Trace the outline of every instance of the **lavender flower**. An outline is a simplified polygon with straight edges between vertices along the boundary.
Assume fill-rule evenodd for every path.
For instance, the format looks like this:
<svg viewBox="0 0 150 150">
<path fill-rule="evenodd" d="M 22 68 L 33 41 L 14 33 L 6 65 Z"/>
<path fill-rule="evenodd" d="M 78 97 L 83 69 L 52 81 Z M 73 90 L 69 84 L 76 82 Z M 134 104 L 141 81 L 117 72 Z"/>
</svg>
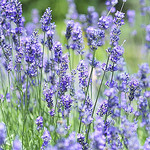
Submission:
<svg viewBox="0 0 150 150">
<path fill-rule="evenodd" d="M 40 116 L 36 119 L 37 128 L 38 132 L 42 127 L 43 129 L 43 118 L 44 117 Z"/>
<path fill-rule="evenodd" d="M 1 122 L 0 125 L 0 146 L 4 144 L 6 137 L 6 128 L 5 124 Z"/>
<path fill-rule="evenodd" d="M 146 44 L 145 45 L 147 50 L 149 50 L 150 48 L 150 25 L 147 25 L 146 28 L 146 38 L 145 36 Z"/>
<path fill-rule="evenodd" d="M 130 26 L 134 26 L 135 18 L 135 11 L 133 10 L 128 10 L 127 13 L 128 21 L 130 25 Z"/>
<path fill-rule="evenodd" d="M 138 80 L 134 79 L 133 79 L 129 82 L 130 90 L 129 99 L 131 102 L 134 98 L 136 89 L 138 88 L 139 84 Z"/>
<path fill-rule="evenodd" d="M 26 50 L 25 48 L 25 59 L 28 64 L 27 73 L 31 76 L 36 76 L 37 74 L 37 68 L 40 67 L 41 67 L 42 54 L 41 50 L 39 42 L 38 44 L 38 39 L 37 32 L 33 32 L 33 33 L 28 41 L 26 41 L 25 46 Z"/>
<path fill-rule="evenodd" d="M 62 57 L 62 46 L 60 42 L 55 42 L 53 47 L 54 55 L 54 62 L 55 60 L 58 64 L 61 63 Z"/>
<path fill-rule="evenodd" d="M 78 13 L 76 9 L 76 5 L 74 1 L 75 0 L 67 0 L 68 2 L 68 12 L 66 16 L 67 19 L 70 20 L 76 20 L 78 17 Z"/>
<path fill-rule="evenodd" d="M 114 6 L 118 3 L 118 0 L 106 0 L 105 5 L 107 6 L 107 10 L 110 11 L 112 12 L 110 13 L 114 13 L 116 10 Z"/>
<path fill-rule="evenodd" d="M 82 150 L 88 150 L 88 145 L 85 141 L 85 139 L 84 135 L 80 134 L 77 135 L 77 140 L 80 145 L 82 145 Z"/>
<path fill-rule="evenodd" d="M 149 87 L 150 86 L 149 82 L 149 78 L 148 75 L 150 71 L 149 65 L 146 63 L 144 63 L 139 66 L 139 70 L 137 74 L 137 76 L 140 80 L 140 86 L 145 89 Z"/>
<path fill-rule="evenodd" d="M 145 150 L 149 150 L 150 148 L 150 138 L 148 137 L 145 142 L 143 149 Z"/>
<path fill-rule="evenodd" d="M 113 126 L 114 125 L 110 125 L 106 128 L 108 128 L 106 131 L 108 139 L 107 138 L 109 147 L 112 147 L 110 148 L 114 150 L 121 149 L 123 148 L 123 146 L 121 142 L 121 138 L 119 136 L 119 132 L 120 132 L 118 128 Z"/>
<path fill-rule="evenodd" d="M 66 55 L 65 53 L 62 57 L 60 67 L 57 71 L 57 73 L 60 77 L 61 76 L 65 75 L 69 67 L 68 64 L 69 62 L 67 53 Z"/>
<path fill-rule="evenodd" d="M 98 17 L 99 17 L 97 12 L 96 12 L 94 7 L 93 6 L 89 6 L 88 9 L 87 19 L 88 25 L 89 26 L 97 27 L 97 25 Z"/>
<path fill-rule="evenodd" d="M 83 44 L 82 31 L 80 26 L 79 23 L 75 23 L 72 30 L 71 35 L 72 42 L 70 46 L 73 50 L 75 50 L 80 54 L 82 54 L 83 45 L 81 44 Z"/>
<path fill-rule="evenodd" d="M 96 29 L 92 27 L 88 27 L 86 31 L 86 36 L 88 40 L 88 44 L 89 46 L 92 51 L 96 50 L 98 47 L 98 46 L 102 46 L 103 44 L 103 40 L 105 36 L 105 35 L 104 31 L 100 29 Z"/>
<path fill-rule="evenodd" d="M 51 22 L 52 18 L 52 13 L 51 15 L 52 10 L 50 10 L 49 6 L 44 13 L 41 19 L 42 27 L 41 27 L 44 33 L 45 32 L 46 32 L 50 29 L 49 26 Z"/>
<path fill-rule="evenodd" d="M 58 84 L 59 92 L 58 90 L 59 96 L 60 96 L 65 94 L 69 88 L 70 87 L 71 77 L 69 75 L 65 75 L 60 78 L 60 82 Z"/>
<path fill-rule="evenodd" d="M 99 18 L 98 25 L 99 28 L 103 30 L 107 30 L 108 29 L 110 25 L 110 21 L 108 16 L 101 16 L 103 17 Z"/>
<path fill-rule="evenodd" d="M 110 44 L 113 46 L 117 46 L 118 45 L 119 37 L 119 36 L 121 33 L 120 27 L 123 25 L 124 25 L 124 19 L 123 21 L 124 15 L 125 14 L 119 11 L 118 10 L 115 14 L 114 21 L 113 19 L 114 25 L 112 27 L 110 34 L 110 41 L 111 39 Z"/>
<path fill-rule="evenodd" d="M 65 36 L 67 40 L 70 39 L 72 30 L 74 25 L 74 21 L 72 20 L 68 21 L 67 24 L 66 32 Z"/>
<path fill-rule="evenodd" d="M 77 142 L 75 138 L 75 133 L 74 132 L 70 134 L 68 138 L 59 140 L 56 146 L 57 148 L 57 150 L 68 150 L 66 149 L 71 150 L 82 150 L 82 146 L 78 143 Z"/>
<path fill-rule="evenodd" d="M 36 24 L 39 22 L 39 11 L 36 9 L 32 9 L 32 21 L 35 25 Z"/>
<path fill-rule="evenodd" d="M 45 43 L 49 50 L 51 51 L 53 46 L 53 42 L 55 29 L 56 25 L 55 27 L 55 23 L 51 23 L 49 26 L 49 28 L 46 33 L 47 35 L 47 41 Z"/>
<path fill-rule="evenodd" d="M 117 61 L 119 61 L 124 52 L 124 48 L 121 46 L 118 45 L 116 46 L 111 50 L 110 48 L 110 51 L 108 50 L 110 53 L 110 59 L 113 63 L 117 63 Z"/>
<path fill-rule="evenodd" d="M 77 68 L 77 70 L 80 72 L 78 73 L 79 79 L 79 84 L 82 85 L 80 86 L 84 88 L 87 87 L 88 81 L 88 72 L 87 68 L 88 70 L 87 66 L 83 60 L 81 60 Z"/>
<path fill-rule="evenodd" d="M 43 142 L 41 149 L 43 150 L 47 147 L 48 147 L 49 142 L 51 139 L 51 137 L 49 132 L 46 128 L 42 136 Z"/>
<path fill-rule="evenodd" d="M 47 106 L 48 108 L 52 108 L 53 106 L 53 96 L 54 92 L 52 88 L 48 88 L 48 87 L 46 84 L 44 89 L 43 92 L 43 93 L 45 97 L 45 101 L 47 102 Z"/>
<path fill-rule="evenodd" d="M 67 113 L 66 114 L 67 116 L 70 112 L 71 106 L 73 101 L 69 95 L 65 95 L 61 96 L 60 104 L 62 108 L 62 113 L 64 117 L 64 113 Z M 65 112 L 64 112 L 64 111 L 65 111 Z"/>
<path fill-rule="evenodd" d="M 104 131 L 103 133 L 104 129 L 104 124 L 101 118 L 99 117 L 97 117 L 96 122 L 95 130 L 92 134 L 90 138 L 92 141 L 90 145 L 90 148 L 93 149 L 97 149 L 102 150 L 106 148 L 106 139 L 104 135 Z"/>
<path fill-rule="evenodd" d="M 22 144 L 18 138 L 14 138 L 16 139 L 13 141 L 13 149 L 11 150 L 22 150 Z"/>
<path fill-rule="evenodd" d="M 118 11 L 115 13 L 114 22 L 117 26 L 121 26 L 124 25 L 124 19 L 123 21 L 124 15 L 124 13 L 119 11 Z"/>
</svg>

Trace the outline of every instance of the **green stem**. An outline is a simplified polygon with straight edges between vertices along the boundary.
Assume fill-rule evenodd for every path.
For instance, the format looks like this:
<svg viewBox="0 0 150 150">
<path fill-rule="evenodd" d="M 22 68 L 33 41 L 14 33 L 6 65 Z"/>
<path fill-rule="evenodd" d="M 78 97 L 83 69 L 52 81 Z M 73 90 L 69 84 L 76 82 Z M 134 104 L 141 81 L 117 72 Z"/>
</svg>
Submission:
<svg viewBox="0 0 150 150">
<path fill-rule="evenodd" d="M 90 82 L 92 75 L 94 67 L 93 64 L 95 56 L 95 52 L 94 50 L 92 61 L 92 66 L 89 78 L 87 88 L 85 95 L 85 99 L 83 103 L 84 105 L 87 97 L 87 96 L 90 83 Z M 80 133 L 81 129 L 82 118 L 81 116 L 80 120 L 78 133 Z"/>
<path fill-rule="evenodd" d="M 71 64 L 71 58 L 70 54 L 71 56 L 70 51 L 68 41 L 67 39 L 67 48 L 69 55 L 69 63 L 70 73 L 72 69 Z"/>
<path fill-rule="evenodd" d="M 41 116 L 41 97 L 42 85 L 43 71 L 43 65 L 44 55 L 44 51 L 45 45 L 44 47 L 45 43 L 45 32 L 44 34 L 44 38 L 43 49 L 42 62 L 41 74 L 40 79 L 40 83 L 39 96 L 39 112 Z"/>
<path fill-rule="evenodd" d="M 93 117 L 97 103 L 101 89 L 104 79 L 108 65 L 110 56 L 110 54 L 107 59 L 106 67 L 103 74 L 101 82 L 99 87 L 97 96 L 95 102 L 92 113 L 92 117 Z M 87 143 L 88 142 L 88 138 L 91 124 L 89 124 L 87 133 L 86 138 Z"/>
</svg>

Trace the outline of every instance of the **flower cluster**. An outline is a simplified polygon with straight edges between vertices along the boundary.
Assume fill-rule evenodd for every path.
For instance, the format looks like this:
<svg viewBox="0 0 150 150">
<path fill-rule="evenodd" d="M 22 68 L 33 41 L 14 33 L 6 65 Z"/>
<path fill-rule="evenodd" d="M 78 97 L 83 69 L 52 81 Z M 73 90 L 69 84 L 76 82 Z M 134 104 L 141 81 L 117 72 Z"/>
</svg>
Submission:
<svg viewBox="0 0 150 150">
<path fill-rule="evenodd" d="M 0 150 L 8 149 L 17 150 L 25 149 L 58 150 L 118 150 L 127 149 L 136 150 L 143 149 L 150 150 L 150 71 L 149 62 L 141 64 L 137 73 L 131 75 L 132 70 L 127 66 L 129 62 L 126 64 L 123 55 L 126 48 L 131 46 L 122 42 L 124 35 L 120 38 L 122 26 L 125 24 L 124 4 L 127 0 L 122 0 L 122 6 L 119 12 L 117 9 L 120 5 L 118 0 L 106 0 L 107 10 L 103 12 L 99 19 L 99 14 L 94 6 L 88 6 L 86 15 L 77 13 L 76 5 L 74 0 L 67 0 L 68 4 L 68 13 L 65 20 L 66 28 L 62 35 L 64 39 L 63 44 L 56 31 L 56 25 L 52 20 L 52 10 L 47 8 L 40 21 L 38 9 L 32 9 L 31 22 L 24 24 L 25 20 L 22 15 L 22 4 L 17 0 L 1 0 L 0 7 L 0 70 L 0 78 L 1 82 L 0 87 Z M 147 52 L 147 60 L 149 61 L 148 54 L 150 47 L 150 26 L 147 22 L 144 27 L 145 33 L 145 45 Z M 129 9 L 127 12 L 127 18 L 130 25 L 134 28 L 136 11 Z M 145 16 L 149 14 L 150 10 L 147 4 L 144 0 L 139 0 Z M 137 47 L 142 47 L 142 45 L 137 45 Z M 106 61 L 103 59 L 107 57 Z"/>
</svg>

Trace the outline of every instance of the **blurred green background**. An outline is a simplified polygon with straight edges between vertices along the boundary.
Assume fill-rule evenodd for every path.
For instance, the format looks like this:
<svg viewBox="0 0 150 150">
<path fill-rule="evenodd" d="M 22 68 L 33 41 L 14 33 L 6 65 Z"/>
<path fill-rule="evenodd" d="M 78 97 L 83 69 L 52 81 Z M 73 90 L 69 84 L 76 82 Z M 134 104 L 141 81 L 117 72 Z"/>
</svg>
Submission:
<svg viewBox="0 0 150 150">
<path fill-rule="evenodd" d="M 145 30 L 141 28 L 142 20 L 142 18 L 140 14 L 140 9 L 139 0 L 127 0 L 123 9 L 123 12 L 125 12 L 125 14 L 128 9 L 134 9 L 136 12 L 136 17 L 135 26 L 131 28 L 127 22 L 127 16 L 126 19 L 126 23 L 122 28 L 121 27 L 122 31 L 120 43 L 121 45 L 125 39 L 126 41 L 124 45 L 125 49 L 125 52 L 124 57 L 127 63 L 129 73 L 132 73 L 137 72 L 138 68 L 138 64 L 145 62 L 145 58 L 142 49 L 142 45 L 144 45 L 145 31 Z M 68 5 L 67 0 L 20 0 L 22 4 L 23 8 L 23 16 L 25 17 L 26 21 L 27 22 L 31 21 L 31 13 L 32 9 L 37 8 L 39 11 L 40 17 L 41 17 L 47 7 L 50 7 L 52 9 L 52 13 L 53 19 L 52 21 L 56 23 L 56 28 L 57 32 L 60 37 L 61 40 L 64 35 L 65 29 L 65 25 L 64 20 L 68 11 Z M 106 10 L 105 1 L 106 0 L 75 0 L 76 8 L 79 14 L 86 14 L 88 6 L 94 6 L 96 10 L 99 14 L 100 15 L 102 11 Z M 122 5 L 122 0 L 119 0 L 119 2 L 116 6 L 116 7 L 119 11 Z M 101 59 L 104 56 L 105 50 L 99 54 Z M 137 34 L 135 36 L 131 36 L 134 30 L 136 30 Z M 109 45 L 105 45 L 107 46 L 103 48 L 108 48 Z M 149 59 L 148 60 L 150 63 Z"/>
<path fill-rule="evenodd" d="M 41 17 L 47 7 L 51 7 L 52 11 L 53 19 L 53 21 L 57 22 L 58 21 L 62 21 L 64 20 L 68 9 L 68 5 L 67 0 L 20 0 L 23 5 L 23 14 L 26 19 L 26 21 L 30 21 L 31 19 L 31 11 L 33 8 L 37 8 L 39 11 Z M 76 5 L 77 10 L 79 14 L 86 14 L 88 6 L 94 6 L 97 12 L 100 14 L 106 7 L 104 4 L 105 4 L 105 0 L 74 0 Z M 131 0 L 127 2 L 124 8 L 126 11 L 130 6 L 130 9 L 132 9 L 136 8 L 138 3 L 137 2 L 136 0 Z M 121 8 L 122 2 L 122 0 L 118 0 L 120 1 L 116 6 L 118 9 Z"/>
</svg>

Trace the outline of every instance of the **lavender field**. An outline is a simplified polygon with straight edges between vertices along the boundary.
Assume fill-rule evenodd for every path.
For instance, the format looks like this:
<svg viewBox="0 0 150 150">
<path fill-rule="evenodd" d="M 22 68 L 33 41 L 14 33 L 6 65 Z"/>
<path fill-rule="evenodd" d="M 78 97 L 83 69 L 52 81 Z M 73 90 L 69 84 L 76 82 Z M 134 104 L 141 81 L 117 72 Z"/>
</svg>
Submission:
<svg viewBox="0 0 150 150">
<path fill-rule="evenodd" d="M 67 6 L 67 13 L 63 22 L 60 21 L 54 22 L 53 11 L 56 12 L 55 8 L 51 9 L 51 2 L 41 17 L 38 9 L 33 8 L 31 14 L 31 21 L 25 18 L 22 3 L 18 0 L 1 0 L 0 3 L 0 150 L 150 150 L 150 0 L 137 0 L 135 7 L 131 10 L 129 0 L 106 0 L 101 12 L 97 12 L 95 7 L 90 5 L 86 9 L 86 13 L 82 14 L 78 12 L 75 1 L 73 0 L 66 0 Z"/>
</svg>

